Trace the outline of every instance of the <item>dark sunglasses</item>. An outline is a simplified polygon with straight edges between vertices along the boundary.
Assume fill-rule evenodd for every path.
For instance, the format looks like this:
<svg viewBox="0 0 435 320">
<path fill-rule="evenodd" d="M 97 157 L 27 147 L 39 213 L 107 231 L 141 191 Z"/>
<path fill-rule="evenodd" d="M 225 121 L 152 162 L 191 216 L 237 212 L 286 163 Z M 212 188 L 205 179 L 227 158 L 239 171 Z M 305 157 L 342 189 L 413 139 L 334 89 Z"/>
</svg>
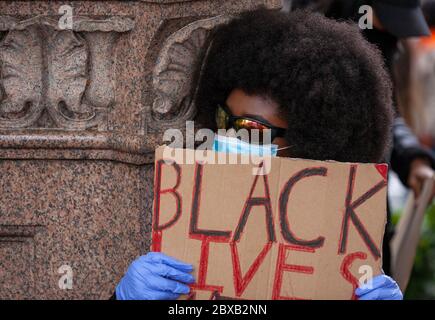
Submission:
<svg viewBox="0 0 435 320">
<path fill-rule="evenodd" d="M 263 135 L 266 130 L 270 130 L 271 136 L 271 141 L 278 137 L 284 137 L 287 129 L 276 127 L 264 121 L 250 117 L 242 116 L 234 116 L 229 109 L 229 107 L 224 104 L 218 104 L 216 112 L 216 124 L 218 129 L 223 129 L 227 130 L 231 128 L 235 129 L 237 131 L 241 129 L 245 129 L 249 132 L 254 129 L 257 129 L 259 133 L 259 142 L 263 141 Z"/>
</svg>

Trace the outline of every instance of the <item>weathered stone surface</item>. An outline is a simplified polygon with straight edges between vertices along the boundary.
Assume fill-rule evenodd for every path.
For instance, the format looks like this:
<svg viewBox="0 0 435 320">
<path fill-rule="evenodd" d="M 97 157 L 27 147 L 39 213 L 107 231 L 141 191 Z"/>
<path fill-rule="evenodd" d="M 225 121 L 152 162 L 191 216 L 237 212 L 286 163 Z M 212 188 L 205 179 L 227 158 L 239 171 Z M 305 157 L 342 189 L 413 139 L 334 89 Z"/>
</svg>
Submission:
<svg viewBox="0 0 435 320">
<path fill-rule="evenodd" d="M 261 5 L 279 9 L 281 0 L 248 0 L 244 1 L 212 0 L 139 0 L 135 1 L 72 1 L 73 27 L 65 29 L 59 25 L 61 1 L 0 1 L 0 194 L 0 298 L 78 298 L 107 299 L 128 265 L 135 257 L 148 251 L 153 189 L 153 150 L 161 141 L 165 128 L 184 128 L 184 123 L 195 116 L 195 107 L 192 103 L 197 78 L 192 66 L 203 58 L 207 50 L 207 36 L 210 30 L 238 12 Z M 65 269 L 61 266 L 69 266 L 73 273 L 73 289 L 60 289 L 59 282 Z"/>
<path fill-rule="evenodd" d="M 0 200 L 1 214 L 0 238 L 1 298 L 58 298 L 106 298 L 110 297 L 114 284 L 120 277 L 126 265 L 126 261 L 130 261 L 140 252 L 147 249 L 149 214 L 144 214 L 151 211 L 151 203 L 145 198 L 151 196 L 151 190 L 146 187 L 152 184 L 152 168 L 107 161 L 101 162 L 65 160 L 44 161 L 34 160 L 0 161 L 2 196 Z M 63 265 L 69 265 L 73 272 L 73 290 L 60 290 L 58 284 L 61 275 L 57 269 Z"/>
</svg>

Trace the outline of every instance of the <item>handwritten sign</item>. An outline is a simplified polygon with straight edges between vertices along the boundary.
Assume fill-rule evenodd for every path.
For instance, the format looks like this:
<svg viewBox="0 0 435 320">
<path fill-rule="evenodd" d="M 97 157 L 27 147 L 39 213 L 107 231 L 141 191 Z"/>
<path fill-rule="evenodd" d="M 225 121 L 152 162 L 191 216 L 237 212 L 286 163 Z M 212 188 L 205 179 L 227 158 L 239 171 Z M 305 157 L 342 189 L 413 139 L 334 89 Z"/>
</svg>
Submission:
<svg viewBox="0 0 435 320">
<path fill-rule="evenodd" d="M 284 158 L 266 158 L 271 169 L 265 174 L 252 174 L 265 164 L 258 158 L 255 164 L 216 164 L 197 162 L 186 164 L 181 161 L 168 161 L 164 155 L 164 146 L 156 149 L 152 246 L 151 250 L 165 253 L 195 266 L 194 275 L 197 282 L 191 286 L 191 293 L 182 299 L 352 299 L 360 280 L 368 279 L 381 273 L 382 240 L 386 221 L 386 204 L 387 166 L 383 164 L 365 164 L 316 161 Z M 181 150 L 187 159 L 197 159 L 195 150 Z M 208 159 L 213 159 L 221 154 L 207 151 Z"/>
</svg>

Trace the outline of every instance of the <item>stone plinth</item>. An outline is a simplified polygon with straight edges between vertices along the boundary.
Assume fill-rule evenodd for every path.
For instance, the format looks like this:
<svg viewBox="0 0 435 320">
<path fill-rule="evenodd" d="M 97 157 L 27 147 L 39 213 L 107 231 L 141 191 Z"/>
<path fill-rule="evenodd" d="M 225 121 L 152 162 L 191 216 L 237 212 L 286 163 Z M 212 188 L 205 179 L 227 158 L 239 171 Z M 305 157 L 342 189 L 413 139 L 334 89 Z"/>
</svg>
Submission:
<svg viewBox="0 0 435 320">
<path fill-rule="evenodd" d="M 192 88 L 196 87 L 193 65 L 204 56 L 208 33 L 217 25 L 224 22 L 233 14 L 261 5 L 273 9 L 281 7 L 281 0 L 204 1 L 151 0 L 147 1 L 0 1 L 0 291 L 0 299 L 14 298 L 69 299 L 108 299 L 131 260 L 149 250 L 153 184 L 153 151 L 162 141 L 162 134 L 166 128 L 184 128 L 185 121 L 194 118 L 196 108 L 192 103 Z"/>
</svg>

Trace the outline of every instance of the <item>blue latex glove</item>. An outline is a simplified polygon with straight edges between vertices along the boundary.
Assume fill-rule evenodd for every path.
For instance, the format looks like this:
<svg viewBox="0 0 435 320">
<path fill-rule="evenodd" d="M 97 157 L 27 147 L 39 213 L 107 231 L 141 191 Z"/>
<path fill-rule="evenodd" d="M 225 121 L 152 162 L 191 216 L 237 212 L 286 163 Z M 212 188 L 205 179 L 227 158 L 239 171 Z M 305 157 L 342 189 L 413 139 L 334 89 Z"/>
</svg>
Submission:
<svg viewBox="0 0 435 320">
<path fill-rule="evenodd" d="M 116 288 L 116 298 L 119 300 L 176 300 L 180 295 L 189 293 L 190 289 L 186 284 L 192 283 L 196 280 L 190 273 L 193 269 L 192 265 L 184 263 L 159 252 L 152 252 L 140 257 L 131 263 L 126 273 Z"/>
<path fill-rule="evenodd" d="M 372 285 L 370 289 L 368 286 L 362 286 L 356 289 L 355 293 L 359 300 L 403 300 L 403 295 L 398 285 L 391 277 L 384 275 L 378 275 L 372 279 Z"/>
</svg>

